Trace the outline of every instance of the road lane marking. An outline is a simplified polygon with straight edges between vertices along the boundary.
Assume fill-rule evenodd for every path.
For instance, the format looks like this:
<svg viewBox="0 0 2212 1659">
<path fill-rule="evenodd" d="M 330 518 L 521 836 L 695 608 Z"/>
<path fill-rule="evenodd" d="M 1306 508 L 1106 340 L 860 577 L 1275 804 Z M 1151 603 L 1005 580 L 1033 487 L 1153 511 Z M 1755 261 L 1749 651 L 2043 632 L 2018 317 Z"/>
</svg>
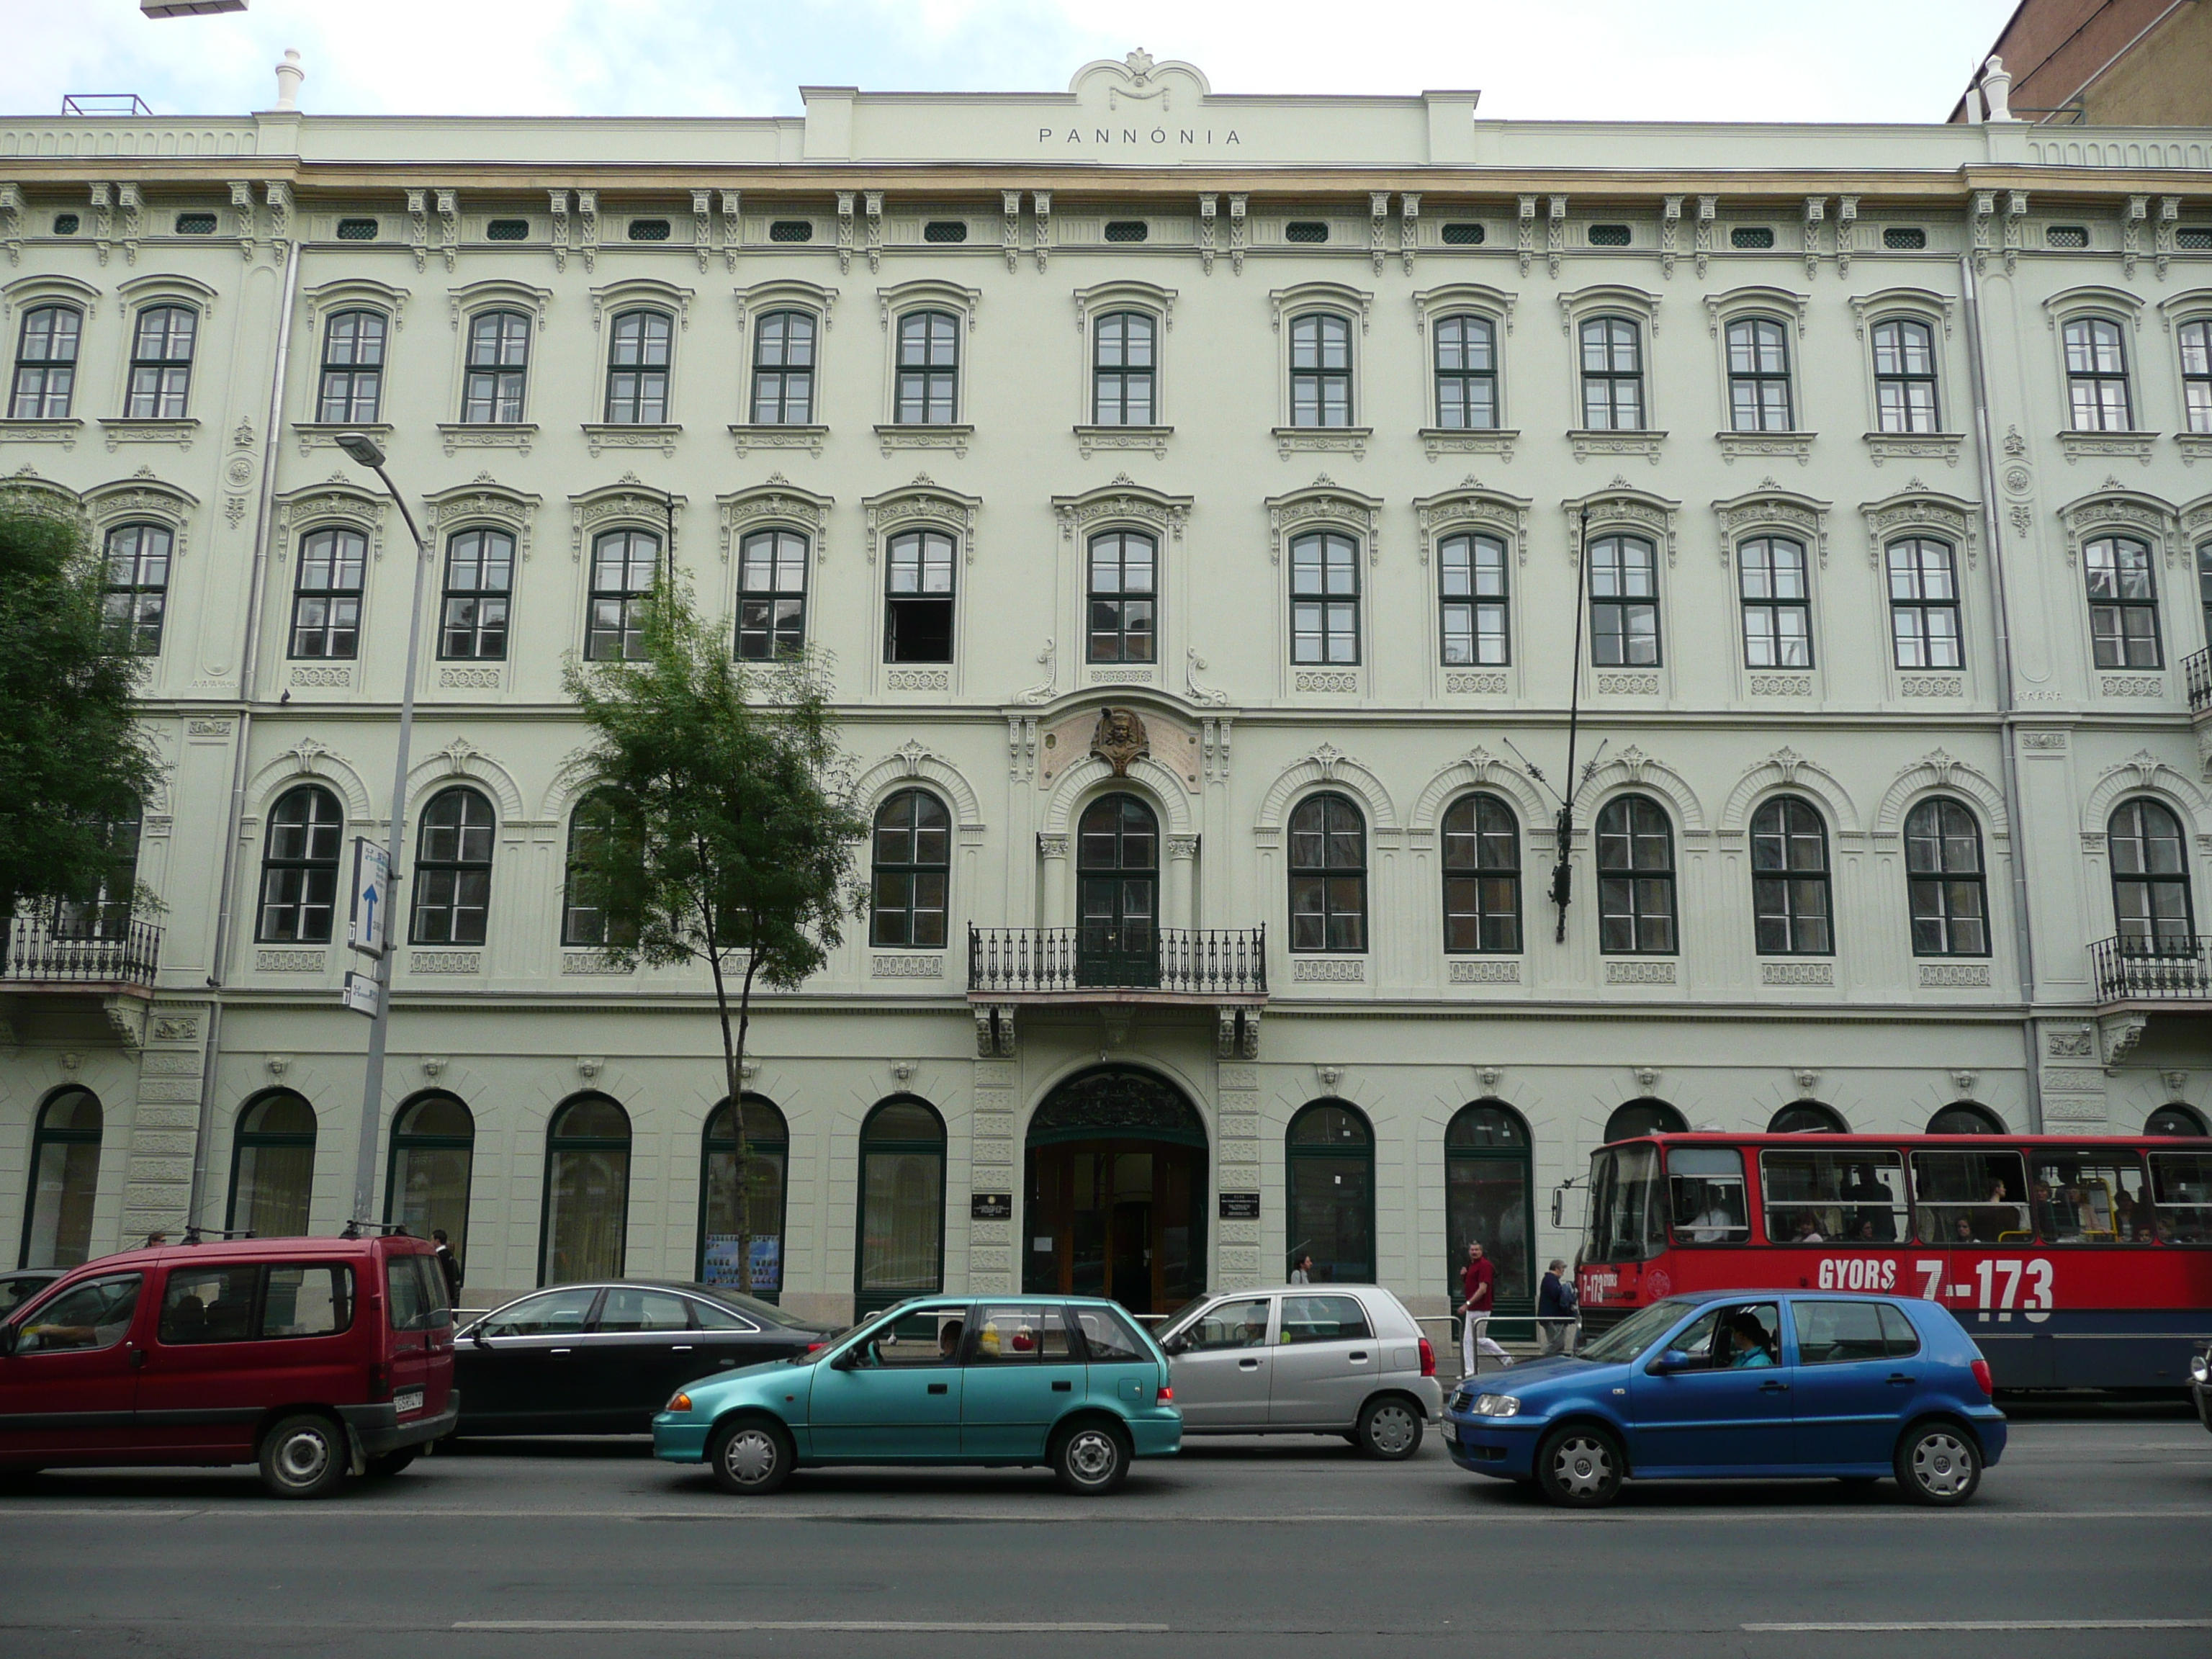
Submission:
<svg viewBox="0 0 2212 1659">
<path fill-rule="evenodd" d="M 2212 1620 L 2125 1619 L 2081 1620 L 1969 1620 L 1928 1621 L 1746 1623 L 1738 1627 L 1744 1632 L 1758 1633 L 1867 1633 L 2071 1632 L 2212 1630 Z"/>
<path fill-rule="evenodd" d="M 796 1632 L 1016 1634 L 1125 1633 L 1169 1633 L 1173 1627 L 1166 1624 L 1131 1622 L 785 1620 L 479 1620 L 455 1622 L 450 1628 L 454 1632 L 523 1633 L 742 1632 Z"/>
<path fill-rule="evenodd" d="M 179 1521 L 426 1522 L 441 1520 L 717 1522 L 737 1523 L 1054 1525 L 1214 1525 L 1231 1519 L 1242 1527 L 1628 1524 L 1646 1518 L 1672 1525 L 1692 1522 L 1771 1524 L 1792 1521 L 1825 1525 L 1844 1521 L 1954 1526 L 1976 1522 L 2065 1522 L 2212 1519 L 2212 1507 L 2087 1510 L 2006 1510 L 1986 1507 L 1943 1511 L 1886 1506 L 1721 1510 L 1638 1505 L 1595 1511 L 1568 1512 L 1522 1509 L 1457 1513 L 1450 1511 L 1374 1513 L 1331 1512 L 1263 1516 L 1199 1511 L 1164 1514 L 1150 1509 L 1117 1514 L 953 1510 L 829 1510 L 760 1507 L 657 1510 L 553 1509 L 264 1507 L 153 1510 L 100 1506 L 0 1505 L 0 1525 L 12 1518 Z"/>
</svg>

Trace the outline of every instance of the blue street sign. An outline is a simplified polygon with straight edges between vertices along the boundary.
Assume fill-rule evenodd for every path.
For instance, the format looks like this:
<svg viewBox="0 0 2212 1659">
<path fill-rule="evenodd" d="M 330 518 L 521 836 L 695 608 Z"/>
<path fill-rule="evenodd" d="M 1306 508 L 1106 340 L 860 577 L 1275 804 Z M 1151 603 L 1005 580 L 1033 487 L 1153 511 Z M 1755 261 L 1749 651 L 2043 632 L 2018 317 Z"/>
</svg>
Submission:
<svg viewBox="0 0 2212 1659">
<path fill-rule="evenodd" d="M 347 945 L 355 951 L 374 957 L 381 956 L 388 945 L 391 931 L 391 867 L 386 849 L 364 837 L 356 837 Z"/>
</svg>

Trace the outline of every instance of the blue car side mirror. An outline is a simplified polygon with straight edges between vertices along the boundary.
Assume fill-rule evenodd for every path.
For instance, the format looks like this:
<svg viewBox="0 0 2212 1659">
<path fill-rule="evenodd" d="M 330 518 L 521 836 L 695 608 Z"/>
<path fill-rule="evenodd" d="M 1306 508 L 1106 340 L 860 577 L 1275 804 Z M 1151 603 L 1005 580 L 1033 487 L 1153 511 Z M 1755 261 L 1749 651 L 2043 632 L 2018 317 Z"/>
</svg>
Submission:
<svg viewBox="0 0 2212 1659">
<path fill-rule="evenodd" d="M 1662 1353 L 1650 1368 L 1653 1374 L 1666 1375 L 1691 1369 L 1693 1362 L 1686 1352 L 1677 1349 L 1669 1349 Z"/>
</svg>

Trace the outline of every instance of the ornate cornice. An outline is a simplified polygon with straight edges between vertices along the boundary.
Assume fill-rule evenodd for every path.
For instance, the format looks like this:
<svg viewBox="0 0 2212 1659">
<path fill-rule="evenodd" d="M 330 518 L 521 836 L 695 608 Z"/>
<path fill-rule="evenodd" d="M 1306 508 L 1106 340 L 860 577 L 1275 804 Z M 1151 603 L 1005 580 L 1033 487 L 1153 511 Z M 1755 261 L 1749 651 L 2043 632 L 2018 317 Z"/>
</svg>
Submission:
<svg viewBox="0 0 2212 1659">
<path fill-rule="evenodd" d="M 764 483 L 717 496 L 720 514 L 720 556 L 727 563 L 744 533 L 760 524 L 782 524 L 799 527 L 810 536 L 817 564 L 826 561 L 828 547 L 827 528 L 834 498 L 793 485 L 781 473 L 773 473 Z"/>
<path fill-rule="evenodd" d="M 1052 504 L 1064 542 L 1073 543 L 1079 532 L 1095 525 L 1132 521 L 1146 525 L 1182 541 L 1194 498 L 1172 495 L 1133 483 L 1123 473 L 1107 486 L 1074 495 L 1052 497 Z"/>
<path fill-rule="evenodd" d="M 1318 526 L 1343 528 L 1365 539 L 1370 564 L 1379 563 L 1381 499 L 1344 489 L 1322 474 L 1308 488 L 1267 499 L 1271 559 L 1279 564 L 1290 538 L 1299 531 Z"/>
</svg>

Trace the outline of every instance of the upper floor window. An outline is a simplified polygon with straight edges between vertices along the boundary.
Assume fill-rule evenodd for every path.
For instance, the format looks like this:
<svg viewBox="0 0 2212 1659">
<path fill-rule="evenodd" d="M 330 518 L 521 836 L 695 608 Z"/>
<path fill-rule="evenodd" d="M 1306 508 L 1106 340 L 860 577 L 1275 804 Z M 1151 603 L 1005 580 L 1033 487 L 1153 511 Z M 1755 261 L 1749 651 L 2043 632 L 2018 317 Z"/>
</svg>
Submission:
<svg viewBox="0 0 2212 1659">
<path fill-rule="evenodd" d="M 785 660 L 798 657 L 805 647 L 808 540 L 795 530 L 770 527 L 746 535 L 740 546 L 737 658 L 750 661 Z"/>
<path fill-rule="evenodd" d="M 1462 795 L 1447 809 L 1443 823 L 1444 949 L 1449 953 L 1492 952 L 1516 953 L 1521 950 L 1521 901 L 1517 822 L 1508 804 L 1490 793 Z"/>
<path fill-rule="evenodd" d="M 1098 317 L 1093 328 L 1093 422 L 1103 426 L 1151 426 L 1158 421 L 1156 319 L 1143 312 L 1120 312 Z"/>
<path fill-rule="evenodd" d="M 1613 535 L 1598 538 L 1589 549 L 1592 662 L 1596 666 L 1656 666 L 1661 662 L 1656 547 L 1650 541 L 1635 536 Z"/>
<path fill-rule="evenodd" d="M 1156 658 L 1158 543 L 1154 538 L 1141 532 L 1116 530 L 1098 534 L 1089 541 L 1086 623 L 1087 660 L 1093 663 L 1152 663 Z"/>
<path fill-rule="evenodd" d="M 1743 318 L 1730 322 L 1726 331 L 1732 428 L 1740 431 L 1789 431 L 1793 428 L 1792 402 L 1786 331 L 1782 322 L 1765 318 Z"/>
<path fill-rule="evenodd" d="M 669 370 L 672 321 L 667 313 L 651 310 L 623 312 L 614 318 L 611 329 L 605 417 L 607 423 L 659 425 L 667 421 Z"/>
<path fill-rule="evenodd" d="M 351 659 L 356 657 L 368 550 L 367 538 L 360 531 L 331 526 L 309 532 L 300 541 L 290 653 L 291 658 Z"/>
<path fill-rule="evenodd" d="M 1626 317 L 1601 317 L 1584 320 L 1580 330 L 1583 428 L 1599 430 L 1642 430 L 1646 416 L 1640 336 L 1638 323 Z"/>
<path fill-rule="evenodd" d="M 1499 419 L 1495 325 L 1489 318 L 1474 315 L 1441 317 L 1435 324 L 1436 424 L 1447 429 L 1487 429 L 1498 428 Z"/>
<path fill-rule="evenodd" d="M 1932 433 L 1940 429 L 1933 329 L 1929 324 L 1916 319 L 1895 319 L 1877 323 L 1872 331 L 1879 430 L 1887 433 Z"/>
<path fill-rule="evenodd" d="M 1759 538 L 1739 544 L 1738 559 L 1746 665 L 1752 668 L 1810 668 L 1813 665 L 1809 619 L 1809 597 L 1806 550 L 1802 544 L 1778 538 Z"/>
<path fill-rule="evenodd" d="M 64 419 L 70 412 L 82 327 L 82 314 L 71 306 L 37 306 L 24 314 L 9 404 L 9 418 L 16 420 Z"/>
<path fill-rule="evenodd" d="M 467 424 L 515 424 L 523 422 L 531 327 L 527 316 L 515 312 L 495 311 L 478 313 L 470 321 L 462 422 Z"/>
<path fill-rule="evenodd" d="M 1783 795 L 1766 801 L 1755 811 L 1750 825 L 1756 948 L 1759 955 L 1827 955 L 1832 953 L 1831 874 L 1825 825 L 1817 810 L 1802 799 Z"/>
<path fill-rule="evenodd" d="M 2162 659 L 2151 547 L 2142 540 L 2123 536 L 2107 536 L 2091 540 L 2083 549 L 2095 665 L 2100 668 L 2160 667 Z"/>
<path fill-rule="evenodd" d="M 1291 950 L 1298 952 L 1363 953 L 1367 950 L 1364 818 L 1350 799 L 1338 793 L 1322 793 L 1306 797 L 1292 812 L 1290 822 L 1290 886 Z"/>
<path fill-rule="evenodd" d="M 1955 799 L 1935 796 L 1915 805 L 1905 819 L 1905 842 L 1913 953 L 1918 957 L 1981 957 L 1990 954 L 1984 871 L 1978 823 L 1970 810 Z"/>
<path fill-rule="evenodd" d="M 955 543 L 951 536 L 939 532 L 913 531 L 892 537 L 887 550 L 886 580 L 885 661 L 891 663 L 951 663 L 953 659 L 955 605 Z"/>
<path fill-rule="evenodd" d="M 100 868 L 95 878 L 71 896 L 59 900 L 54 907 L 53 927 L 56 938 L 120 940 L 127 936 L 136 896 L 138 858 L 143 824 L 142 810 L 135 799 L 122 816 L 97 819 L 94 827 L 100 844 Z"/>
<path fill-rule="evenodd" d="M 325 943 L 331 939 L 344 817 L 334 793 L 319 785 L 301 785 L 283 794 L 270 813 L 264 849 L 257 939 L 264 943 Z"/>
<path fill-rule="evenodd" d="M 2199 545 L 2197 550 L 2197 572 L 2199 578 L 2200 598 L 2208 638 L 2212 638 L 2212 540 Z"/>
<path fill-rule="evenodd" d="M 1352 352 L 1349 319 L 1332 313 L 1312 313 L 1292 319 L 1290 329 L 1291 426 L 1311 428 L 1349 427 L 1352 421 Z"/>
<path fill-rule="evenodd" d="M 1360 660 L 1358 544 L 1349 536 L 1335 532 L 1315 532 L 1297 537 L 1291 543 L 1291 655 L 1293 663 L 1355 665 Z"/>
<path fill-rule="evenodd" d="M 593 543 L 585 656 L 589 660 L 636 660 L 646 655 L 645 627 L 662 547 L 659 536 L 641 530 L 619 529 L 602 533 Z"/>
<path fill-rule="evenodd" d="M 485 941 L 495 824 L 492 805 L 477 791 L 463 786 L 441 790 L 423 810 L 416 854 L 416 886 L 410 943 L 420 945 L 483 945 Z"/>
<path fill-rule="evenodd" d="M 946 944 L 951 830 L 949 812 L 936 795 L 924 789 L 904 789 L 892 795 L 878 811 L 875 821 L 872 866 L 871 944 L 877 945 L 941 948 Z"/>
<path fill-rule="evenodd" d="M 441 608 L 440 657 L 447 660 L 502 661 L 506 659 L 515 545 L 514 538 L 504 531 L 472 527 L 458 532 L 448 541 Z"/>
<path fill-rule="evenodd" d="M 2121 324 L 2107 318 L 2091 317 L 2069 319 L 2063 325 L 2063 343 L 2072 425 L 2075 430 L 2132 430 L 2129 381 Z"/>
<path fill-rule="evenodd" d="M 2186 429 L 2192 433 L 2212 433 L 2212 321 L 2198 319 L 2182 324 L 2179 333 Z"/>
<path fill-rule="evenodd" d="M 161 649 L 165 617 L 167 577 L 173 542 L 172 531 L 156 524 L 118 526 L 106 536 L 103 619 L 115 647 L 135 655 L 154 655 Z"/>
<path fill-rule="evenodd" d="M 1503 665 L 1510 661 L 1507 559 L 1504 541 L 1485 534 L 1461 534 L 1446 537 L 1438 545 L 1442 659 L 1443 665 Z"/>
<path fill-rule="evenodd" d="M 1911 538 L 1890 544 L 1887 550 L 1894 665 L 1901 669 L 1957 668 L 1962 665 L 1962 641 L 1954 551 L 1949 544 L 1929 538 Z"/>
<path fill-rule="evenodd" d="M 899 319 L 894 422 L 898 424 L 951 424 L 958 419 L 959 324 L 954 314 L 936 311 L 923 311 L 907 314 Z"/>
<path fill-rule="evenodd" d="M 386 319 L 372 311 L 349 311 L 332 315 L 325 324 L 317 420 L 325 423 L 374 423 L 379 418 L 382 374 L 386 343 Z"/>
<path fill-rule="evenodd" d="M 612 925 L 603 907 L 586 898 L 581 872 L 603 857 L 616 823 L 612 797 L 604 789 L 589 792 L 575 806 L 571 815 L 564 866 L 562 943 L 566 945 L 595 947 L 610 945 L 626 946 L 635 942 L 635 931 Z"/>
<path fill-rule="evenodd" d="M 1616 798 L 1601 809 L 1596 825 L 1596 866 L 1599 878 L 1600 944 L 1603 953 L 1673 955 L 1676 951 L 1675 875 L 1670 821 L 1664 810 L 1646 796 L 1629 795 Z"/>
<path fill-rule="evenodd" d="M 758 319 L 754 334 L 752 422 L 763 425 L 808 425 L 814 420 L 817 321 L 813 315 L 802 310 L 769 312 Z"/>
<path fill-rule="evenodd" d="M 2171 953 L 2189 951 L 2194 931 L 2186 839 L 2176 814 L 2158 800 L 2140 798 L 2124 802 L 2108 822 L 2108 840 L 2117 926 L 2123 948 L 2153 953 Z"/>
<path fill-rule="evenodd" d="M 185 416 L 191 371 L 198 319 L 196 311 L 184 306 L 155 306 L 140 312 L 134 331 L 126 414 L 133 419 L 180 419 Z"/>
</svg>

